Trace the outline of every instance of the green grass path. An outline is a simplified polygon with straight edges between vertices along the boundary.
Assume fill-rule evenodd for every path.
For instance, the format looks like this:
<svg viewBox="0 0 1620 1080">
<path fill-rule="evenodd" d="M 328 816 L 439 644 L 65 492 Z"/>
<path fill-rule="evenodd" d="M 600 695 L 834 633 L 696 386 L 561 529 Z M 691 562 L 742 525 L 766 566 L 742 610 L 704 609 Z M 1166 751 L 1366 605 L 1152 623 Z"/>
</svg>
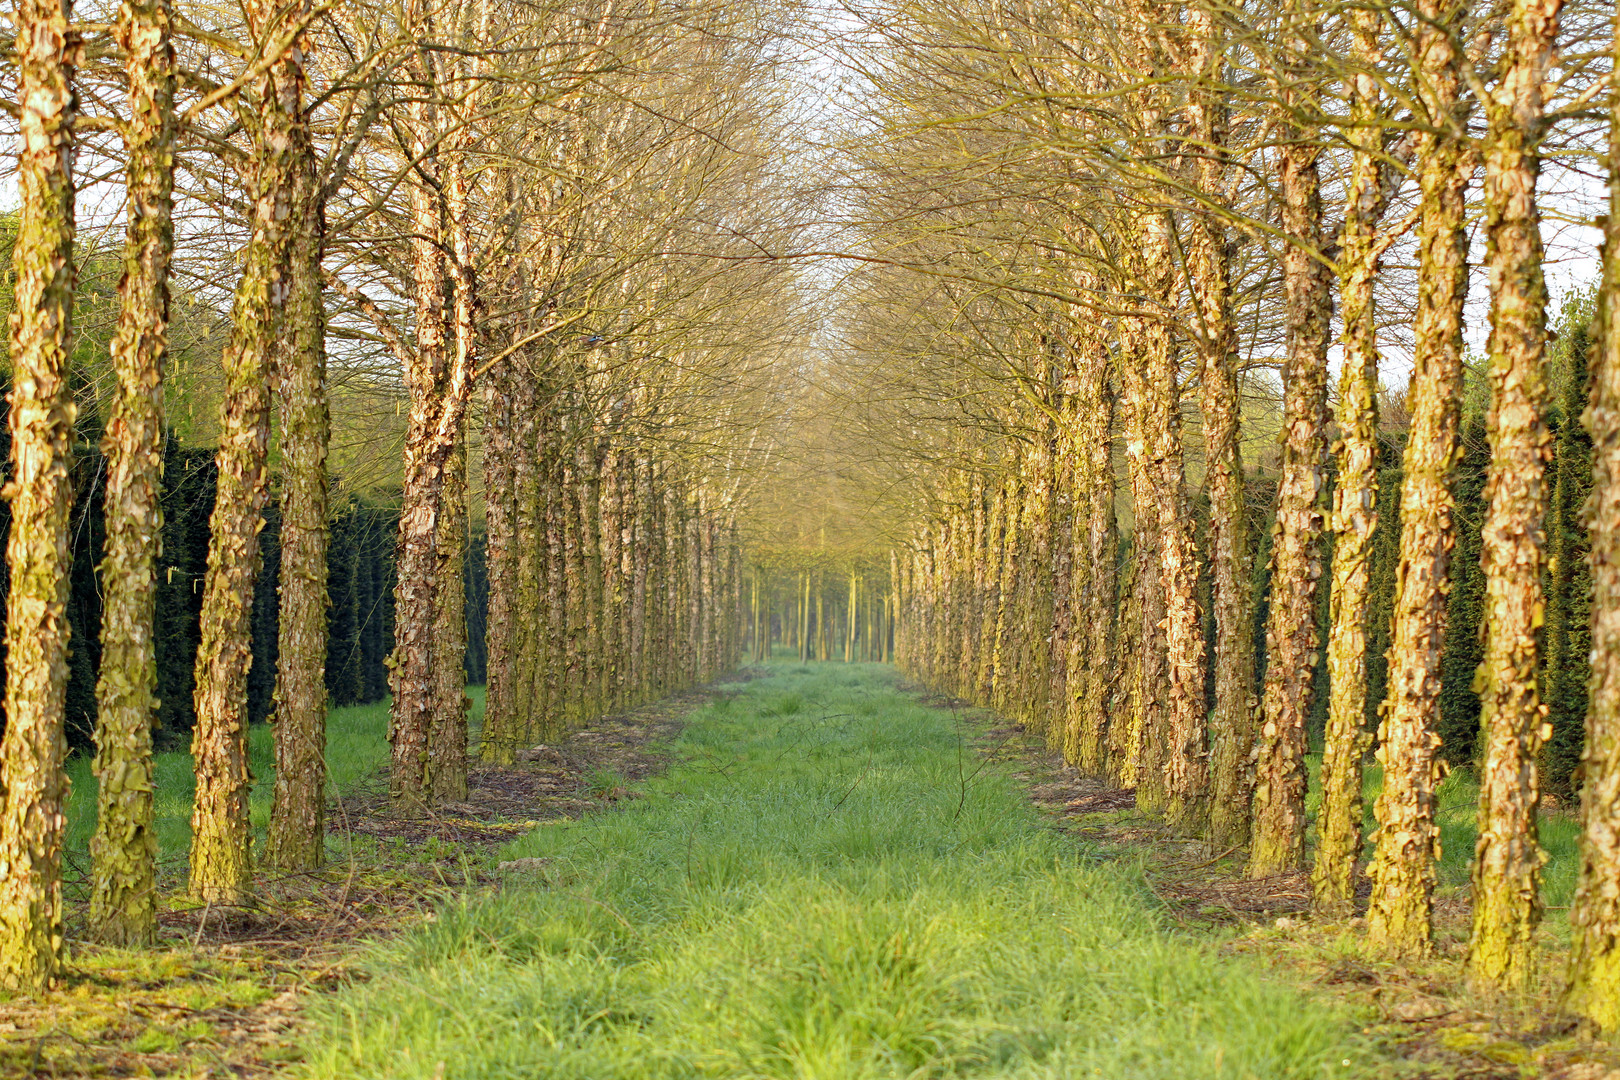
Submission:
<svg viewBox="0 0 1620 1080">
<path fill-rule="evenodd" d="M 770 677 L 734 685 L 695 715 L 674 748 L 677 764 L 624 809 L 534 831 L 496 856 L 547 860 L 495 894 L 469 898 L 370 956 L 369 978 L 319 1002 L 303 1068 L 319 1077 L 567 1078 L 788 1077 L 821 1080 L 903 1077 L 1026 1077 L 1190 1080 L 1348 1077 L 1373 1074 L 1350 1020 L 1240 960 L 1218 957 L 1213 941 L 1166 929 L 1133 868 L 1105 860 L 1041 825 L 1012 779 L 977 759 L 950 712 L 925 708 L 897 690 L 886 667 L 775 665 Z"/>
</svg>

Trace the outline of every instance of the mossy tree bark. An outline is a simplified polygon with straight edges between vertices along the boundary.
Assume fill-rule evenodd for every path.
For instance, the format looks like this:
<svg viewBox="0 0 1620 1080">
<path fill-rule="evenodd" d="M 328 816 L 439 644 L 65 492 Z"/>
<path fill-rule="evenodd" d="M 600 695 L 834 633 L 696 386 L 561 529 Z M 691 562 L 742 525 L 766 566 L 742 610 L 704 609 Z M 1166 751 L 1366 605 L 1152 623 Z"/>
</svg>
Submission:
<svg viewBox="0 0 1620 1080">
<path fill-rule="evenodd" d="M 1327 356 L 1332 309 L 1330 274 L 1322 259 L 1324 245 L 1319 167 L 1322 145 L 1292 117 L 1310 114 L 1317 107 L 1309 91 L 1307 41 L 1313 34 L 1302 27 L 1288 26 L 1285 33 L 1284 144 L 1279 151 L 1279 181 L 1286 246 L 1282 253 L 1287 338 L 1285 363 L 1282 449 L 1270 564 L 1271 587 L 1266 632 L 1266 654 L 1248 872 L 1255 879 L 1302 868 L 1306 825 L 1306 726 L 1311 709 L 1317 637 L 1316 603 L 1322 568 Z M 1308 8 L 1289 17 L 1303 20 L 1312 17 Z"/>
<path fill-rule="evenodd" d="M 1415 157 L 1422 200 L 1418 240 L 1420 256 L 1413 373 L 1408 392 L 1411 421 L 1400 504 L 1401 536 L 1388 675 L 1378 754 L 1386 779 L 1376 804 L 1377 849 L 1370 873 L 1374 886 L 1368 913 L 1370 941 L 1396 956 L 1425 955 L 1432 945 L 1431 913 L 1440 838 L 1435 816 L 1435 787 L 1439 778 L 1437 725 L 1450 560 L 1455 541 L 1450 484 L 1456 457 L 1462 361 L 1461 319 L 1467 284 L 1465 191 L 1468 179 L 1460 102 L 1463 54 L 1456 36 L 1464 9 L 1453 0 L 1419 0 L 1416 45 L 1419 97 L 1430 128 L 1419 137 Z"/>
<path fill-rule="evenodd" d="M 327 463 L 331 430 L 324 342 L 326 326 L 322 266 L 325 244 L 325 201 L 307 129 L 298 129 L 297 232 L 292 244 L 289 303 L 276 371 L 282 469 L 277 676 L 275 690 L 275 778 L 266 852 L 268 865 L 284 871 L 312 870 L 324 863 L 327 621 L 328 488 Z"/>
<path fill-rule="evenodd" d="M 1076 767 L 1091 776 L 1104 776 L 1109 769 L 1109 730 L 1114 718 L 1110 708 L 1116 665 L 1115 631 L 1118 624 L 1118 533 L 1116 524 L 1112 442 L 1116 395 L 1109 381 L 1109 356 L 1099 343 L 1082 354 L 1081 400 L 1076 409 L 1081 425 L 1079 439 L 1085 458 L 1085 520 L 1076 524 L 1082 530 L 1087 583 L 1083 647 L 1085 651 L 1083 687 L 1077 692 L 1078 714 L 1073 722 L 1079 729 Z"/>
<path fill-rule="evenodd" d="M 518 737 L 514 713 L 519 629 L 517 612 L 523 612 L 521 626 L 526 630 L 534 625 L 537 607 L 523 605 L 518 586 L 522 573 L 519 563 L 529 561 L 527 550 L 516 546 L 517 458 L 528 451 L 517 446 L 513 397 L 518 381 L 515 362 L 496 365 L 483 380 L 483 472 L 487 574 L 490 585 L 486 622 L 486 701 L 480 753 L 487 763 L 512 764 Z"/>
<path fill-rule="evenodd" d="M 1486 578 L 1486 653 L 1477 679 L 1486 741 L 1473 879 L 1474 915 L 1468 958 L 1469 979 L 1479 988 L 1520 989 L 1534 976 L 1534 934 L 1541 916 L 1540 869 L 1544 858 L 1537 841 L 1539 792 L 1537 766 L 1548 714 L 1538 695 L 1539 631 L 1543 623 L 1542 575 L 1545 569 L 1546 466 L 1551 454 L 1551 435 L 1546 420 L 1546 291 L 1536 192 L 1545 122 L 1541 91 L 1556 46 L 1561 0 L 1516 0 L 1508 17 L 1507 62 L 1485 105 L 1489 128 L 1485 151 L 1486 228 L 1492 292 L 1491 380 L 1492 402 L 1488 420 L 1492 457 L 1486 493 L 1489 508 L 1482 532 L 1482 563 Z"/>
<path fill-rule="evenodd" d="M 1565 1007 L 1609 1034 L 1620 1030 L 1620 95 L 1611 95 L 1608 158 L 1608 214 L 1604 232 L 1597 340 L 1589 355 L 1590 397 L 1583 421 L 1592 438 L 1593 482 L 1584 517 L 1590 535 L 1591 601 L 1591 670 L 1581 793 L 1582 840 L 1579 872 L 1571 912 L 1573 935 L 1571 960 L 1563 1001 Z M 1620 61 L 1620 14 L 1617 10 L 1615 53 Z"/>
<path fill-rule="evenodd" d="M 149 944 L 156 926 L 155 863 L 157 848 L 153 825 L 152 729 L 157 707 L 155 604 L 162 531 L 163 381 L 168 345 L 170 263 L 173 251 L 172 226 L 176 64 L 168 0 L 126 0 L 120 7 L 115 33 L 126 56 L 130 113 L 125 132 L 128 211 L 118 325 L 110 352 L 118 383 L 101 448 L 107 459 L 101 667 L 97 687 L 97 827 L 91 842 L 93 873 L 90 920 L 91 935 L 102 944 L 128 947 Z"/>
<path fill-rule="evenodd" d="M 250 775 L 247 757 L 246 679 L 251 661 L 251 601 L 259 562 L 258 537 L 264 523 L 272 361 L 291 293 L 291 252 L 301 224 L 296 215 L 302 132 L 303 53 L 290 44 L 254 84 L 255 151 L 250 184 L 250 236 L 243 254 L 243 273 L 234 298 L 230 337 L 222 357 L 225 385 L 220 407 L 217 494 L 212 516 L 195 682 L 196 725 L 192 745 L 197 781 L 193 812 L 189 891 L 195 899 L 217 903 L 242 904 L 252 893 L 251 830 L 248 813 Z M 249 30 L 266 51 L 279 46 L 294 30 L 304 10 L 302 5 L 283 6 L 257 2 L 247 5 Z"/>
<path fill-rule="evenodd" d="M 1362 761 L 1372 741 L 1367 728 L 1367 640 L 1369 581 L 1373 535 L 1377 525 L 1378 425 L 1378 350 L 1374 289 L 1384 247 L 1377 228 L 1388 201 L 1381 172 L 1382 138 L 1380 95 L 1374 72 L 1381 61 L 1381 18 L 1369 8 L 1352 14 L 1356 60 L 1365 68 L 1353 75 L 1350 137 L 1354 150 L 1337 266 L 1342 307 L 1343 357 L 1337 415 L 1337 477 L 1330 522 L 1333 533 L 1328 651 L 1329 693 L 1322 770 L 1322 803 L 1317 820 L 1317 853 L 1312 871 L 1313 911 L 1329 917 L 1348 917 L 1354 902 L 1354 872 L 1362 850 Z"/>
<path fill-rule="evenodd" d="M 5 493 L 11 503 L 11 528 L 7 548 L 10 576 L 6 628 L 6 724 L 0 754 L 0 986 L 21 991 L 42 991 L 58 968 L 62 950 L 60 859 L 65 825 L 64 714 L 67 662 L 68 523 L 72 492 L 69 470 L 75 409 L 68 374 L 74 292 L 75 189 L 72 174 L 76 101 L 72 87 L 77 43 L 69 24 L 69 8 L 60 0 L 19 0 L 14 15 L 19 112 L 18 217 L 14 256 L 14 306 L 10 329 L 12 476 Z"/>
<path fill-rule="evenodd" d="M 1186 242 L 1198 367 L 1210 517 L 1208 544 L 1215 637 L 1213 661 L 1214 702 L 1209 718 L 1209 832 L 1213 844 L 1240 844 L 1248 839 L 1251 789 L 1249 758 L 1253 740 L 1254 651 L 1252 561 L 1248 534 L 1241 443 L 1237 339 L 1232 313 L 1230 251 L 1228 231 L 1216 211 L 1196 210 L 1188 217 Z M 1188 12 L 1184 69 L 1199 81 L 1191 91 L 1186 109 L 1192 137 L 1193 183 L 1202 198 L 1213 202 L 1225 198 L 1230 181 L 1227 151 L 1229 109 L 1217 87 L 1226 55 L 1210 11 L 1196 6 Z"/>
</svg>

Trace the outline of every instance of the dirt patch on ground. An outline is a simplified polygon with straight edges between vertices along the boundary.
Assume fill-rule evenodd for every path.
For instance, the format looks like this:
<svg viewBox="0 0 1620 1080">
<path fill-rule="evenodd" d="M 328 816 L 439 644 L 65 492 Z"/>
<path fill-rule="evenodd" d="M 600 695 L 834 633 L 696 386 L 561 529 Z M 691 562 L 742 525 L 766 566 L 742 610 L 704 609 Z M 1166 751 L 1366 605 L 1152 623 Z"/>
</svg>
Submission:
<svg viewBox="0 0 1620 1080">
<path fill-rule="evenodd" d="M 1583 1036 L 1574 1022 L 1558 1013 L 1556 995 L 1564 949 L 1547 927 L 1542 930 L 1544 984 L 1514 1001 L 1483 1000 L 1467 988 L 1462 970 L 1471 913 L 1466 894 L 1444 893 L 1435 902 L 1436 956 L 1418 963 L 1387 961 L 1364 949 L 1363 917 L 1370 886 L 1363 873 L 1358 879 L 1356 916 L 1347 922 L 1314 922 L 1310 917 L 1311 886 L 1305 872 L 1251 880 L 1244 875 L 1246 853 L 1236 848 L 1216 852 L 1167 828 L 1161 816 L 1139 810 L 1134 793 L 1079 774 L 1048 747 L 1043 737 L 956 699 L 918 690 L 919 698 L 933 707 L 949 709 L 970 727 L 975 750 L 981 757 L 1006 763 L 1052 826 L 1093 853 L 1135 863 L 1166 919 L 1189 933 L 1218 937 L 1222 953 L 1253 956 L 1313 996 L 1326 995 L 1345 1005 L 1361 1024 L 1361 1033 L 1387 1058 L 1388 1076 L 1421 1080 L 1620 1080 L 1620 1049 Z"/>
<path fill-rule="evenodd" d="M 551 819 L 576 818 L 637 796 L 631 786 L 666 768 L 665 746 L 679 734 L 688 715 L 716 693 L 705 687 L 589 724 L 553 745 L 528 748 L 527 759 L 509 767 L 473 766 L 466 801 L 411 820 L 391 816 L 384 777 L 329 806 L 329 828 L 342 854 L 321 872 L 262 879 L 256 904 L 246 907 L 196 906 L 170 896 L 159 919 L 159 940 L 153 949 L 125 952 L 73 942 L 67 972 L 52 991 L 38 1000 L 0 1002 L 0 1075 L 34 1077 L 255 1077 L 273 1074 L 298 1059 L 299 1007 L 308 996 L 363 976 L 356 963 L 363 944 L 417 925 L 449 897 L 497 889 L 522 866 L 488 869 L 488 850 Z M 69 937 L 82 932 L 84 911 L 69 906 Z M 163 881 L 168 892 L 179 892 L 182 881 Z M 745 672 L 727 677 L 732 683 L 752 677 Z"/>
</svg>

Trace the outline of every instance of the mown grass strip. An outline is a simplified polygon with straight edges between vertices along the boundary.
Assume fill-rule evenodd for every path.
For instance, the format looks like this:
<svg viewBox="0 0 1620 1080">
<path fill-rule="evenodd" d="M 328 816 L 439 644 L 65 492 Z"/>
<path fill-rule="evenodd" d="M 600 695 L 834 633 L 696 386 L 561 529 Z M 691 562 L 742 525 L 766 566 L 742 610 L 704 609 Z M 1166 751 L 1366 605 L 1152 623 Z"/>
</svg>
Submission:
<svg viewBox="0 0 1620 1080">
<path fill-rule="evenodd" d="M 536 859 L 497 896 L 471 897 L 445 909 L 432 924 L 378 949 L 369 963 L 370 978 L 318 1004 L 304 1071 L 320 1077 L 539 1077 L 578 1078 L 789 1077 L 822 1080 L 903 1077 L 1309 1078 L 1358 1076 L 1373 1068 L 1345 1015 L 1163 926 L 1132 867 L 1098 861 L 1040 823 L 1003 767 L 980 768 L 965 731 L 949 713 L 923 707 L 896 689 L 887 668 L 826 665 L 775 668 L 771 677 L 731 686 L 696 714 L 674 749 L 681 763 L 623 811 L 538 830 L 508 845 L 497 860 Z"/>
</svg>

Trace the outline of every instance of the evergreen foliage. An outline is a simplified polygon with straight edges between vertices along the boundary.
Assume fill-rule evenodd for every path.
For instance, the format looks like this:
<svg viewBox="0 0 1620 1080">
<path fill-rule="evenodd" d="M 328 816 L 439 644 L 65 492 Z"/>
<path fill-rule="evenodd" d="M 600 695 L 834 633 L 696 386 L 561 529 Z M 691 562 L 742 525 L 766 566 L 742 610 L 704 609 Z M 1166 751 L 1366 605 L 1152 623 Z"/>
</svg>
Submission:
<svg viewBox="0 0 1620 1080">
<path fill-rule="evenodd" d="M 1483 658 L 1483 620 L 1485 581 L 1481 560 L 1481 533 L 1487 506 L 1483 495 L 1491 453 L 1480 410 L 1468 409 L 1460 439 L 1462 455 L 1452 482 L 1456 544 L 1452 557 L 1440 699 L 1440 754 L 1453 768 L 1471 763 L 1478 753 L 1481 709 L 1474 678 Z"/>
<path fill-rule="evenodd" d="M 1541 757 L 1544 789 L 1565 798 L 1573 796 L 1583 742 L 1591 648 L 1589 618 L 1591 587 L 1588 538 L 1580 515 L 1592 485 L 1592 442 L 1580 419 L 1586 406 L 1589 385 L 1588 358 L 1593 345 L 1594 291 L 1585 289 L 1566 300 L 1555 328 L 1558 337 L 1552 348 L 1551 388 L 1554 405 L 1550 420 L 1555 445 L 1549 478 L 1551 487 L 1547 525 L 1549 554 L 1542 692 L 1552 730 Z"/>
<path fill-rule="evenodd" d="M 1377 495 L 1378 520 L 1373 535 L 1369 570 L 1367 648 L 1367 727 L 1376 730 L 1381 705 L 1387 692 L 1393 606 L 1401 529 L 1400 489 L 1403 473 L 1404 435 L 1385 440 L 1382 445 Z"/>
</svg>

